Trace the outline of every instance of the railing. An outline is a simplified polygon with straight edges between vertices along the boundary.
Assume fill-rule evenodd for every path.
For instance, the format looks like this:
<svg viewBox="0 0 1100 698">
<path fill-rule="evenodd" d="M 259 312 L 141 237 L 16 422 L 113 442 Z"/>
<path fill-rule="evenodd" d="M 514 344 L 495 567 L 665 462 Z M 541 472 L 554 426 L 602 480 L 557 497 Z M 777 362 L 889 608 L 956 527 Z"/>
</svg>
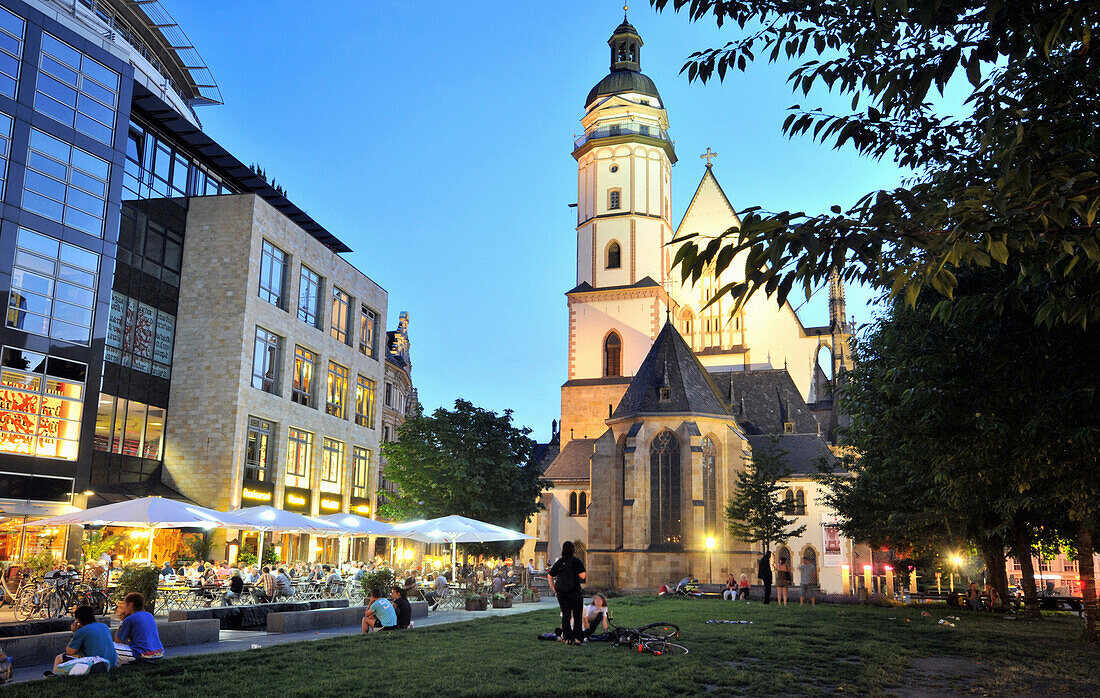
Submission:
<svg viewBox="0 0 1100 698">
<path fill-rule="evenodd" d="M 630 123 L 625 123 L 598 127 L 590 130 L 575 140 L 575 148 L 579 148 L 591 140 L 614 137 L 624 135 L 639 135 L 667 141 L 671 143 L 672 140 L 667 132 L 659 127 L 644 124 Z"/>
</svg>

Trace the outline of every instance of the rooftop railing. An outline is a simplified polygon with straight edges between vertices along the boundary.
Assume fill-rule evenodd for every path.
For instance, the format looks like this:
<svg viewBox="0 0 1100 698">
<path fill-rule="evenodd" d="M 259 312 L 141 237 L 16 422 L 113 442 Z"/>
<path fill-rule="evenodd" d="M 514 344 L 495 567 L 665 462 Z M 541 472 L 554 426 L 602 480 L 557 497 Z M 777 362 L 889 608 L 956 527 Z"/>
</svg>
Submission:
<svg viewBox="0 0 1100 698">
<path fill-rule="evenodd" d="M 590 130 L 574 140 L 576 149 L 593 140 L 626 135 L 639 135 L 672 142 L 672 140 L 667 132 L 659 127 L 644 124 L 630 123 L 626 123 L 598 127 Z"/>
</svg>

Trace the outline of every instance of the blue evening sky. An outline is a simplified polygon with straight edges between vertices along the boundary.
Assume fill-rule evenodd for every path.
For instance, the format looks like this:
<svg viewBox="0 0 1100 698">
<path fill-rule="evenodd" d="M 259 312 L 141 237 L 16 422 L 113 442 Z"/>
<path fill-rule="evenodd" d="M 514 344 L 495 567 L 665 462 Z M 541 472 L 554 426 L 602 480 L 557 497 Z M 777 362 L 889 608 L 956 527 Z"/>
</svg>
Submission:
<svg viewBox="0 0 1100 698">
<path fill-rule="evenodd" d="M 536 439 L 545 440 L 560 409 L 560 386 L 566 376 L 567 316 L 564 292 L 575 285 L 575 230 L 576 164 L 570 154 L 588 90 L 609 71 L 608 37 L 623 17 L 619 2 L 330 2 L 163 0 L 211 68 L 226 104 L 198 110 L 206 131 L 245 163 L 257 162 L 287 190 L 290 198 L 355 250 L 347 258 L 389 292 L 389 330 L 402 310 L 409 311 L 414 381 L 428 411 L 461 397 L 493 410 L 514 409 L 516 422 L 533 428 Z M 746 73 L 730 72 L 725 83 L 691 84 L 678 71 L 691 51 L 724 43 L 730 32 L 637 2 L 629 17 L 643 38 L 642 70 L 654 79 L 665 101 L 680 162 L 673 169 L 673 223 L 678 222 L 704 170 L 700 155 L 708 146 L 719 153 L 714 172 L 736 209 L 757 205 L 773 210 L 823 211 L 833 204 L 849 205 L 869 190 L 897 186 L 902 175 L 891 163 L 877 163 L 800 138 L 790 141 L 780 131 L 787 107 L 798 101 L 785 81 L 792 65 L 758 63 Z M 798 311 L 808 326 L 828 322 L 824 290 Z M 861 322 L 869 318 L 868 292 L 849 288 L 847 310 Z"/>
</svg>

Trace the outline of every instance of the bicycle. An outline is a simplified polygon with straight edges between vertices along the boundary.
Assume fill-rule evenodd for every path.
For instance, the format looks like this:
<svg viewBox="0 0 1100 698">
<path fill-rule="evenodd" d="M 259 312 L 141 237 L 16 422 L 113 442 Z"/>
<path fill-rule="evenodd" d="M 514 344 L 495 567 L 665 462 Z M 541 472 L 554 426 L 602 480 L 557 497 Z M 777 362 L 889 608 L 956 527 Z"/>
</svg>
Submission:
<svg viewBox="0 0 1100 698">
<path fill-rule="evenodd" d="M 628 646 L 636 648 L 638 652 L 646 652 L 656 655 L 670 654 L 677 655 L 688 655 L 688 647 L 669 641 L 680 637 L 679 627 L 673 624 L 663 623 L 654 623 L 635 629 L 616 626 L 609 617 L 608 622 L 612 629 L 613 637 L 612 641 L 615 646 Z"/>
</svg>

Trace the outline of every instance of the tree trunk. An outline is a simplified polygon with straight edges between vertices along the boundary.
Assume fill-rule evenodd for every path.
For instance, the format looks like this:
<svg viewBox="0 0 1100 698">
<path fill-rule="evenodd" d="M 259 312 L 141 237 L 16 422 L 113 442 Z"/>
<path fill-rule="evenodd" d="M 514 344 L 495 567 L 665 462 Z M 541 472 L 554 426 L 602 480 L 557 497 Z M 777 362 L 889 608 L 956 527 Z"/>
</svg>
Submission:
<svg viewBox="0 0 1100 698">
<path fill-rule="evenodd" d="M 1015 557 L 1020 560 L 1024 591 L 1025 617 L 1032 619 L 1039 619 L 1041 615 L 1039 607 L 1034 568 L 1032 561 L 1031 537 L 1026 527 L 1021 526 L 1017 531 L 1017 543 L 1015 547 Z"/>
<path fill-rule="evenodd" d="M 1082 583 L 1082 591 L 1084 602 L 1085 631 L 1083 638 L 1086 642 L 1100 642 L 1100 624 L 1098 624 L 1098 613 L 1100 613 L 1100 602 L 1097 597 L 1096 579 L 1094 572 L 1094 531 L 1090 525 L 1082 524 L 1078 528 L 1077 543 L 1079 575 Z"/>
<path fill-rule="evenodd" d="M 985 562 L 987 573 L 987 578 L 999 595 L 1002 600 L 1008 600 L 1008 583 L 1006 569 L 1006 558 L 1003 539 L 998 537 L 980 543 L 981 552 Z"/>
</svg>

